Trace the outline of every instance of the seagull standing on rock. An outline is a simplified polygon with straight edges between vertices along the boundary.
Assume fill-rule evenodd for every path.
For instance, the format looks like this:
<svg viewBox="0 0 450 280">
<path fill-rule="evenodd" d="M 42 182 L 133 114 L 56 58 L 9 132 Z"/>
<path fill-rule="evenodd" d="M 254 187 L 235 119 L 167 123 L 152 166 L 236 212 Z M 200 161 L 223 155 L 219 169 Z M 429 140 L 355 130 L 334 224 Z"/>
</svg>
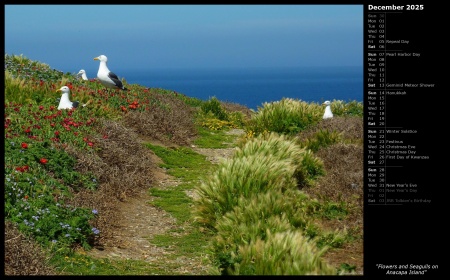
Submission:
<svg viewBox="0 0 450 280">
<path fill-rule="evenodd" d="M 107 66 L 107 58 L 104 54 L 94 58 L 94 60 L 99 60 L 100 62 L 99 69 L 97 75 L 97 76 L 99 80 L 104 86 L 108 88 L 117 89 L 128 90 L 128 89 L 124 87 L 122 83 L 119 79 L 117 75 L 109 70 Z"/>
<path fill-rule="evenodd" d="M 333 118 L 333 114 L 331 110 L 331 106 L 330 108 L 331 103 L 330 101 L 326 101 L 321 105 L 326 105 L 325 110 L 323 117 L 323 119 Z"/>
</svg>

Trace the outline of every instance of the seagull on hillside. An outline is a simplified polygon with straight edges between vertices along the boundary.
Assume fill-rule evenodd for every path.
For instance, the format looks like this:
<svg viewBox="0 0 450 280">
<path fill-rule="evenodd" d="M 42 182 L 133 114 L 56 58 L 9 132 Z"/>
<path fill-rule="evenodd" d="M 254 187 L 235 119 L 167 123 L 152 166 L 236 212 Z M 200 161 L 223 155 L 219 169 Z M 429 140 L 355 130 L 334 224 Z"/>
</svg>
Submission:
<svg viewBox="0 0 450 280">
<path fill-rule="evenodd" d="M 57 92 L 62 92 L 62 95 L 60 99 L 59 97 L 59 105 L 57 109 L 59 110 L 64 109 L 68 109 L 77 108 L 79 105 L 79 101 L 71 102 L 69 98 L 70 91 L 69 87 L 65 86 L 64 86 L 57 90 Z M 85 107 L 89 102 L 87 103 L 82 105 L 82 107 Z"/>
<path fill-rule="evenodd" d="M 332 113 L 330 105 L 331 103 L 330 101 L 326 101 L 321 105 L 326 105 L 325 111 L 323 117 L 323 119 L 333 118 L 333 113 Z"/>
<path fill-rule="evenodd" d="M 99 69 L 97 75 L 98 78 L 103 85 L 108 88 L 117 89 L 127 90 L 119 79 L 117 75 L 109 70 L 107 66 L 107 58 L 104 54 L 94 58 L 94 60 L 99 60 L 100 62 Z"/>
<path fill-rule="evenodd" d="M 84 80 L 88 80 L 86 73 L 84 69 L 82 69 L 75 75 L 78 77 L 80 77 Z"/>
</svg>

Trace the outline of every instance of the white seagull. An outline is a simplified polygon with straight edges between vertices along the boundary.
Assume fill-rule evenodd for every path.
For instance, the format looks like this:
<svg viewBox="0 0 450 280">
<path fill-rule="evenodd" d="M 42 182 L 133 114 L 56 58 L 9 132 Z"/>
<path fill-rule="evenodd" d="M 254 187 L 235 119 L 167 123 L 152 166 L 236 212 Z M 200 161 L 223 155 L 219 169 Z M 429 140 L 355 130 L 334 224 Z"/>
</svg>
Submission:
<svg viewBox="0 0 450 280">
<path fill-rule="evenodd" d="M 323 119 L 333 118 L 333 113 L 332 113 L 330 105 L 331 103 L 330 101 L 326 101 L 321 105 L 326 105 L 325 111 L 323 117 Z"/>
<path fill-rule="evenodd" d="M 97 75 L 98 78 L 103 85 L 108 88 L 117 89 L 127 90 L 119 79 L 117 75 L 109 70 L 107 66 L 107 58 L 104 54 L 94 58 L 94 60 L 99 60 L 100 62 L 99 69 Z"/>
<path fill-rule="evenodd" d="M 75 75 L 78 77 L 80 77 L 84 80 L 88 80 L 86 73 L 84 69 L 82 69 Z"/>
<path fill-rule="evenodd" d="M 59 110 L 64 109 L 68 109 L 77 108 L 79 105 L 79 101 L 71 102 L 69 98 L 70 89 L 66 86 L 64 86 L 57 90 L 57 92 L 62 92 L 62 95 L 60 99 L 59 97 L 59 105 L 57 109 Z M 84 104 L 83 103 L 82 107 L 85 107 L 87 104 L 88 103 Z"/>
</svg>

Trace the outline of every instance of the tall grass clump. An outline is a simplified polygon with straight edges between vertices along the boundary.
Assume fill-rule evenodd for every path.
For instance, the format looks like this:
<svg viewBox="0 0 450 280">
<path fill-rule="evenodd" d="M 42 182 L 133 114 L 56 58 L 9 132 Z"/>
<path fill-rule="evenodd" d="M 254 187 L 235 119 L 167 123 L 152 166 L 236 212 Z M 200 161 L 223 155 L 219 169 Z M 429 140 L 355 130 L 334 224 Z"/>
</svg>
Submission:
<svg viewBox="0 0 450 280">
<path fill-rule="evenodd" d="M 316 152 L 321 148 L 323 148 L 339 142 L 343 139 L 342 138 L 339 132 L 335 131 L 331 131 L 324 129 L 322 129 L 317 132 L 311 137 L 306 139 L 305 140 L 301 145 L 302 146 L 314 152 Z"/>
<path fill-rule="evenodd" d="M 228 274 L 235 269 L 237 264 L 244 261 L 241 248 L 259 239 L 265 241 L 268 237 L 268 233 L 285 232 L 291 230 L 298 230 L 312 243 L 319 248 L 340 248 L 345 241 L 345 234 L 337 230 L 329 230 L 321 228 L 321 226 L 315 222 L 318 217 L 324 215 L 332 205 L 322 207 L 318 201 L 310 197 L 302 191 L 289 189 L 284 192 L 277 190 L 271 189 L 263 193 L 256 193 L 252 196 L 247 198 L 243 197 L 239 198 L 237 205 L 220 218 L 218 218 L 215 228 L 216 233 L 212 240 L 211 245 L 222 274 Z"/>
<path fill-rule="evenodd" d="M 293 176 L 295 168 L 288 159 L 282 160 L 273 156 L 250 155 L 249 156 L 227 159 L 220 163 L 217 170 L 209 176 L 196 188 L 200 198 L 196 202 L 196 219 L 201 223 L 210 228 L 214 227 L 216 220 L 232 209 L 237 204 L 239 197 L 249 197 L 256 193 L 262 193 L 270 189 L 278 189 L 282 191 L 296 187 L 296 181 Z"/>
<path fill-rule="evenodd" d="M 248 123 L 246 129 L 247 134 L 259 134 L 265 131 L 275 132 L 285 134 L 295 134 L 320 121 L 323 113 L 319 107 L 300 100 L 297 100 L 289 98 L 283 98 L 282 100 L 269 103 L 264 103 L 262 108 L 258 108 L 258 110 Z"/>
<path fill-rule="evenodd" d="M 310 212 L 309 206 L 311 199 L 305 194 L 298 190 L 287 190 L 283 193 L 278 190 L 271 189 L 264 193 L 256 193 L 250 198 L 240 198 L 237 205 L 230 211 L 217 221 L 216 227 L 217 233 L 212 242 L 212 246 L 224 274 L 228 274 L 228 269 L 233 269 L 235 264 L 240 262 L 242 258 L 239 251 L 239 247 L 259 238 L 265 241 L 268 231 L 273 233 L 286 231 L 292 229 L 300 229 L 310 237 L 314 237 L 318 231 L 317 226 L 313 225 L 306 215 Z"/>
<path fill-rule="evenodd" d="M 320 177 L 325 175 L 326 173 L 323 161 L 318 157 L 310 150 L 306 150 L 303 156 L 298 169 L 296 173 L 296 177 L 298 181 L 298 186 L 301 188 L 306 187 L 310 187 L 314 186 L 316 180 Z"/>
<path fill-rule="evenodd" d="M 269 230 L 266 239 L 261 239 L 253 240 L 248 244 L 240 246 L 239 250 L 242 256 L 242 261 L 236 264 L 234 269 L 229 271 L 231 275 L 337 275 L 337 271 L 330 265 L 322 260 L 321 257 L 326 250 L 325 248 L 319 249 L 298 230 L 292 230 L 288 231 L 271 233 Z"/>
<path fill-rule="evenodd" d="M 51 102 L 57 99 L 56 98 L 61 96 L 55 93 L 53 95 L 48 93 L 53 91 L 47 84 L 43 84 L 40 86 L 35 86 L 33 82 L 20 77 L 16 77 L 9 72 L 5 70 L 5 91 L 4 93 L 5 101 L 18 103 L 39 104 L 45 102 Z"/>
<path fill-rule="evenodd" d="M 265 133 L 249 140 L 236 149 L 234 156 L 237 157 L 241 157 L 254 154 L 258 154 L 262 156 L 266 156 L 271 155 L 281 160 L 290 160 L 296 167 L 296 171 L 294 175 L 300 187 L 311 186 L 314 180 L 320 176 L 325 175 L 324 166 L 322 161 L 312 153 L 296 144 L 295 140 L 291 140 L 288 136 L 271 132 L 273 133 Z"/>
</svg>

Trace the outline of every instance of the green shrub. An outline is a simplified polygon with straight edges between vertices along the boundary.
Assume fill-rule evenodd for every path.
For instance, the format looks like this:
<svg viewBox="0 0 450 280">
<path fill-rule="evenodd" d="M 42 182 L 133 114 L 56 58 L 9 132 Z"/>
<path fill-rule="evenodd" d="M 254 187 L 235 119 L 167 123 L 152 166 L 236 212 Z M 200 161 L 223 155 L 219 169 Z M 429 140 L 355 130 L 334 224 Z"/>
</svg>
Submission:
<svg viewBox="0 0 450 280">
<path fill-rule="evenodd" d="M 228 115 L 228 119 L 231 125 L 231 127 L 236 128 L 243 127 L 245 124 L 244 118 L 244 114 L 242 112 L 238 112 L 236 111 L 234 112 L 229 112 Z"/>
<path fill-rule="evenodd" d="M 333 100 L 331 103 L 331 109 L 334 115 L 337 116 L 354 116 L 363 117 L 364 108 L 362 102 L 355 101 L 355 100 L 347 102 L 345 102 L 342 100 Z"/>
<path fill-rule="evenodd" d="M 227 112 L 223 109 L 220 102 L 216 97 L 212 97 L 207 101 L 203 103 L 202 103 L 200 107 L 203 113 L 206 113 L 210 112 L 218 119 L 224 121 L 228 121 L 228 116 Z"/>
<path fill-rule="evenodd" d="M 263 133 L 265 131 L 275 132 L 285 134 L 295 134 L 320 121 L 323 113 L 320 108 L 316 105 L 302 101 L 289 98 L 283 98 L 282 100 L 270 103 L 264 103 L 262 108 L 258 108 L 258 110 L 248 123 L 246 128 L 247 132 L 251 131 L 257 134 Z"/>
<path fill-rule="evenodd" d="M 200 126 L 216 131 L 222 130 L 231 126 L 231 124 L 229 121 L 223 120 L 218 119 L 211 111 L 209 111 L 205 113 L 203 112 L 197 115 L 196 121 Z"/>
</svg>

